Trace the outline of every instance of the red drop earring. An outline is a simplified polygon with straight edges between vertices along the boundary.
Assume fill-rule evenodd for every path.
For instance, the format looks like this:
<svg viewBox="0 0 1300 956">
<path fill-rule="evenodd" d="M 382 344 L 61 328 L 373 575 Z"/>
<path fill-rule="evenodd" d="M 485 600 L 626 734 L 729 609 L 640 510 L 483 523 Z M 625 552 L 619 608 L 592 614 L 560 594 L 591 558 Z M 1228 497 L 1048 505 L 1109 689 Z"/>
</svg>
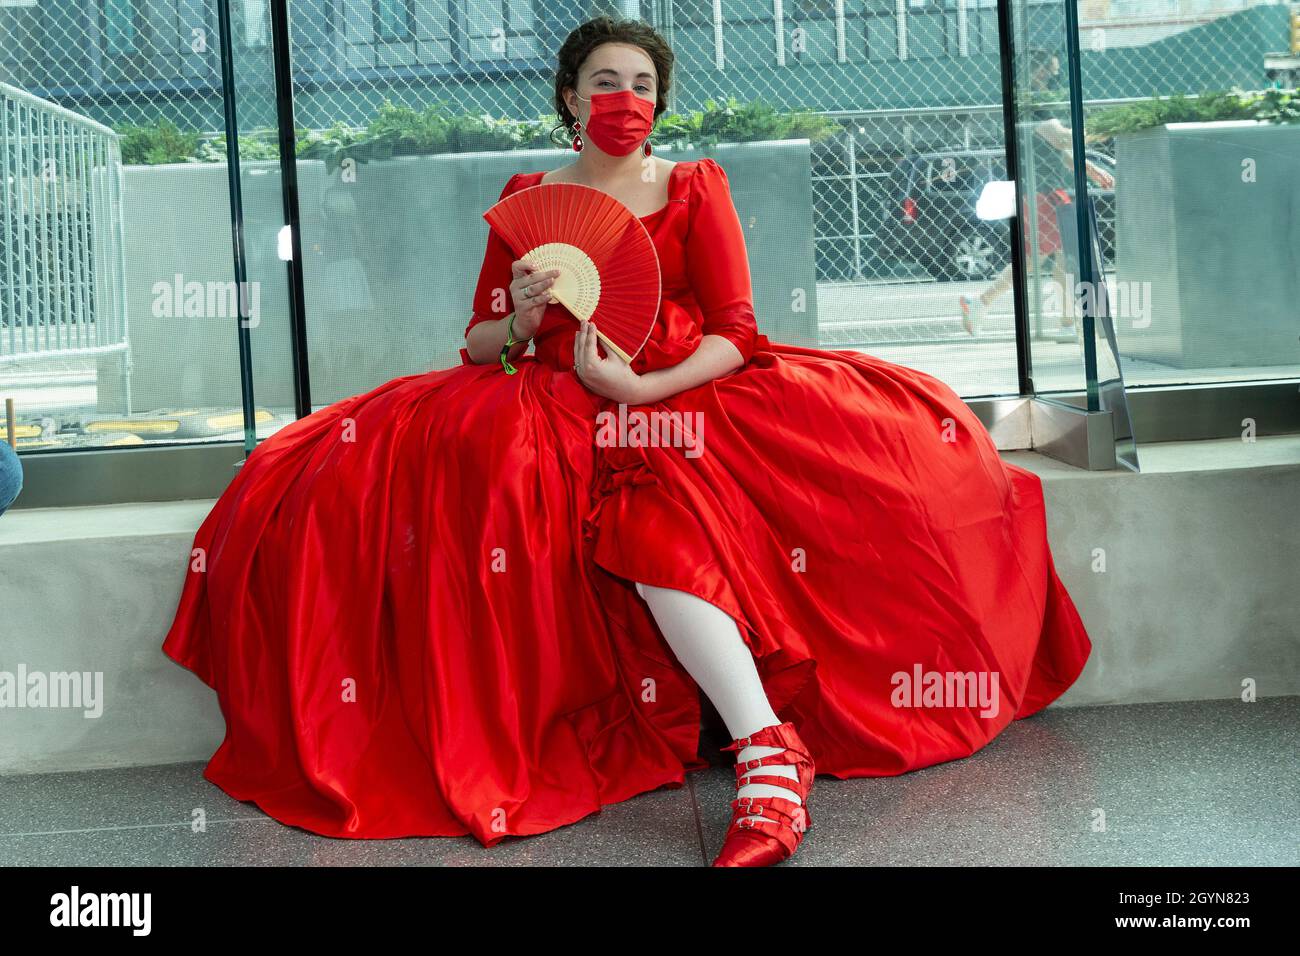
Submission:
<svg viewBox="0 0 1300 956">
<path fill-rule="evenodd" d="M 580 134 L 581 128 L 581 122 L 575 119 L 574 130 L 574 137 L 572 143 L 572 147 L 575 152 L 580 152 L 583 147 L 583 142 Z"/>
</svg>

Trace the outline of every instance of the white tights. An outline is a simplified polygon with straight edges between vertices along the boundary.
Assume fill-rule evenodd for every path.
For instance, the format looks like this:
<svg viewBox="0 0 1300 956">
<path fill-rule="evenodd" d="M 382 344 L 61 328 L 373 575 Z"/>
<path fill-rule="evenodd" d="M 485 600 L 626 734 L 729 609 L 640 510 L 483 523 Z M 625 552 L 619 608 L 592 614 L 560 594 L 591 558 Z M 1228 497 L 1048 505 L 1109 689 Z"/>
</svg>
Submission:
<svg viewBox="0 0 1300 956">
<path fill-rule="evenodd" d="M 679 661 L 715 706 L 734 739 L 747 736 L 765 727 L 781 723 L 771 706 L 758 674 L 753 657 L 733 619 L 719 608 L 687 592 L 638 583 L 637 592 L 647 603 L 656 622 Z M 802 803 L 796 791 L 768 784 L 745 784 L 737 796 L 775 796 Z M 789 765 L 761 765 L 753 772 L 799 780 L 796 767 Z M 746 760 L 782 753 L 781 748 L 750 746 L 740 749 L 736 760 Z"/>
</svg>

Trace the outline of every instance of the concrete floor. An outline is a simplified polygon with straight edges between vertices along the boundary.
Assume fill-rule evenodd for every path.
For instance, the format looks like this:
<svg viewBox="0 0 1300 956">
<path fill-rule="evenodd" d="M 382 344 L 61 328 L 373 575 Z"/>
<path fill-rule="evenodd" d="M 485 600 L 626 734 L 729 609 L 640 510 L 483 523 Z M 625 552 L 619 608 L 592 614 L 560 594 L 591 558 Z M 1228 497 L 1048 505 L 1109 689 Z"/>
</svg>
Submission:
<svg viewBox="0 0 1300 956">
<path fill-rule="evenodd" d="M 1217 701 L 1101 707 L 1056 707 L 1016 723 L 976 755 L 896 777 L 842 781 L 819 776 L 811 803 L 816 822 L 790 865 L 1045 865 L 1294 866 L 1300 863 L 1300 696 L 1251 702 Z M 725 763 L 687 776 L 687 786 L 645 793 L 557 831 L 505 842 L 487 851 L 470 837 L 355 841 L 326 838 L 278 823 L 251 805 L 232 800 L 201 777 L 202 762 L 153 767 L 0 777 L 0 866 L 67 865 L 488 865 L 704 865 L 715 854 L 725 832 L 734 775 Z M 207 832 L 193 833 L 189 823 L 196 807 L 207 813 Z M 705 753 L 723 744 L 715 732 L 706 733 Z"/>
</svg>

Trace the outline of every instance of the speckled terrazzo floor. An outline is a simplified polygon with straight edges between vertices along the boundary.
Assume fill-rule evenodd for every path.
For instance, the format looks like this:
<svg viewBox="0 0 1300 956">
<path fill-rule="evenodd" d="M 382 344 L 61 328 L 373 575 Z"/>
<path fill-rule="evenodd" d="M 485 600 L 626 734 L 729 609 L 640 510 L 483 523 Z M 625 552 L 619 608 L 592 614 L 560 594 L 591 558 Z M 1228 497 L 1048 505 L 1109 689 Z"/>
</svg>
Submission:
<svg viewBox="0 0 1300 956">
<path fill-rule="evenodd" d="M 1244 703 L 1221 701 L 1082 708 L 1054 708 L 1014 725 L 974 756 L 896 777 L 841 780 L 819 776 L 813 796 L 814 824 L 798 854 L 785 865 L 1298 865 L 1300 857 L 1300 696 Z M 688 776 L 688 786 L 640 795 L 566 828 L 484 849 L 470 837 L 356 841 L 325 838 L 277 823 L 252 805 L 236 802 L 201 777 L 202 763 L 0 778 L 0 865 L 700 865 L 711 860 L 725 832 L 734 774 L 724 763 Z M 207 832 L 193 833 L 188 820 L 197 806 L 207 813 Z M 727 742 L 712 725 L 705 733 L 706 752 Z"/>
</svg>

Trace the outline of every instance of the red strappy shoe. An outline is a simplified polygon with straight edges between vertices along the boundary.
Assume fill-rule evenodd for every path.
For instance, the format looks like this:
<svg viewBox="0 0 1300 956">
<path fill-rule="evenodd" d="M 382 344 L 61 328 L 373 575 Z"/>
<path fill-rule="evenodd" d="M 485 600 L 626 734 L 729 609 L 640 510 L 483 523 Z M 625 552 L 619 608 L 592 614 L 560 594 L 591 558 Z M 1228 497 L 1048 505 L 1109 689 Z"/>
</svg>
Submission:
<svg viewBox="0 0 1300 956">
<path fill-rule="evenodd" d="M 780 747 L 783 752 L 736 763 L 736 791 L 748 784 L 768 784 L 797 792 L 803 803 L 775 796 L 739 797 L 731 801 L 732 817 L 724 843 L 712 866 L 766 866 L 781 862 L 795 852 L 813 821 L 807 805 L 815 774 L 813 759 L 791 723 L 786 722 L 764 728 L 745 738 L 735 740 L 722 751 L 738 751 L 747 746 Z M 798 780 L 778 775 L 761 775 L 752 773 L 757 767 L 774 764 L 790 765 L 796 768 Z M 748 819 L 758 815 L 764 819 Z"/>
</svg>

